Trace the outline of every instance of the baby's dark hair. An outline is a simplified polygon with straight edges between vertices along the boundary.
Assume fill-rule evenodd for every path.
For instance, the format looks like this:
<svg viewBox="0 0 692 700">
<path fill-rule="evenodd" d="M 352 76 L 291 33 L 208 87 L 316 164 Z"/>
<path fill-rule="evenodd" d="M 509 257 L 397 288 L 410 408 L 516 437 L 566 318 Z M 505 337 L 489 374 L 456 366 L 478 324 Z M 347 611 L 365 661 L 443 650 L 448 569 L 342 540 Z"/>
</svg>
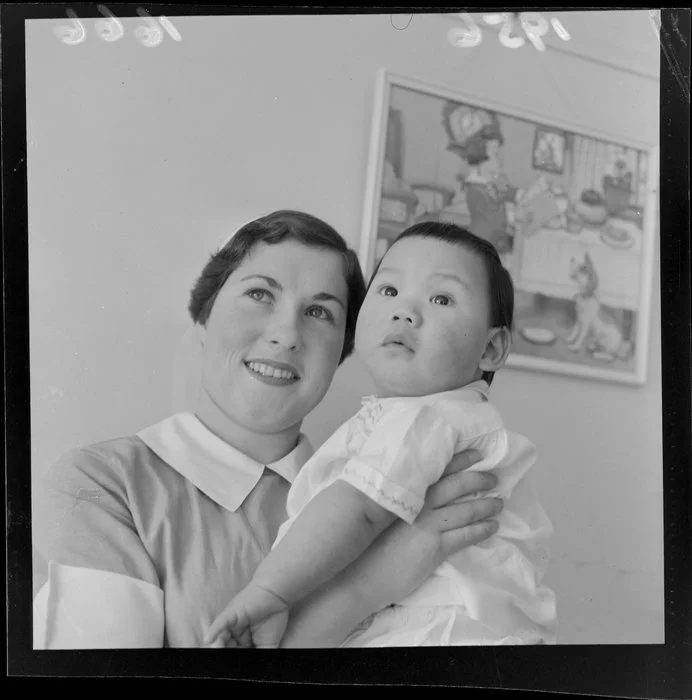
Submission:
<svg viewBox="0 0 692 700">
<path fill-rule="evenodd" d="M 489 323 L 491 327 L 505 327 L 511 332 L 513 327 L 514 303 L 514 287 L 510 274 L 503 265 L 496 249 L 492 243 L 475 235 L 466 229 L 451 223 L 432 221 L 415 224 L 402 232 L 396 239 L 395 243 L 405 238 L 415 236 L 432 238 L 464 247 L 477 255 L 483 262 L 486 272 L 490 305 L 490 316 Z M 484 371 L 482 377 L 490 385 L 494 376 L 494 371 Z M 377 268 L 373 275 L 377 273 Z"/>
<path fill-rule="evenodd" d="M 357 255 L 346 243 L 333 227 L 318 218 L 304 212 L 291 210 L 279 210 L 250 222 L 241 227 L 225 245 L 211 256 L 191 290 L 188 310 L 193 321 L 205 326 L 218 295 L 228 278 L 259 243 L 274 245 L 286 240 L 294 240 L 310 247 L 336 252 L 342 259 L 344 275 L 348 290 L 346 328 L 340 364 L 353 352 L 357 316 L 365 294 L 365 284 Z"/>
</svg>

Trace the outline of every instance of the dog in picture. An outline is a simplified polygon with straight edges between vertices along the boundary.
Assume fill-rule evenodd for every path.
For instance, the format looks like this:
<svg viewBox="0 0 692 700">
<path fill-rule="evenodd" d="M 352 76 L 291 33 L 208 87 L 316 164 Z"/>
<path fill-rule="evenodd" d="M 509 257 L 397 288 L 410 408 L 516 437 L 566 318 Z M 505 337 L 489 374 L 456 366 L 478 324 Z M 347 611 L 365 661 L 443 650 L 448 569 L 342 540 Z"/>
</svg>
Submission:
<svg viewBox="0 0 692 700">
<path fill-rule="evenodd" d="M 576 352 L 583 347 L 597 359 L 611 361 L 616 358 L 625 359 L 632 353 L 632 342 L 624 339 L 622 331 L 615 318 L 604 309 L 597 296 L 598 276 L 590 255 L 586 252 L 582 261 L 572 258 L 569 277 L 579 285 L 579 293 L 575 296 L 576 314 L 576 323 L 566 340 L 569 350 Z"/>
</svg>

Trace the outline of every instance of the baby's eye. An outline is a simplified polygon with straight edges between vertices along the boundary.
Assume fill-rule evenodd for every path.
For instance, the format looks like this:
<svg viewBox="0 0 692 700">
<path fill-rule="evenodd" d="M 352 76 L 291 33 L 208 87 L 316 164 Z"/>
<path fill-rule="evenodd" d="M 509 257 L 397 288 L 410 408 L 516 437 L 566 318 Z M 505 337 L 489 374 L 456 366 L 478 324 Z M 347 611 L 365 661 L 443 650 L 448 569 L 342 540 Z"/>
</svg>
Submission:
<svg viewBox="0 0 692 700">
<path fill-rule="evenodd" d="M 397 296 L 398 292 L 395 288 L 389 285 L 383 285 L 378 291 L 380 295 L 387 296 L 393 296 L 391 297 Z"/>
<path fill-rule="evenodd" d="M 451 297 L 447 295 L 443 294 L 438 294 L 431 297 L 430 301 L 434 304 L 441 305 L 449 305 L 452 301 Z"/>
<path fill-rule="evenodd" d="M 312 306 L 307 309 L 306 313 L 308 316 L 322 320 L 333 321 L 334 318 L 332 313 L 327 308 L 320 306 Z"/>
<path fill-rule="evenodd" d="M 252 299 L 259 302 L 265 302 L 271 300 L 273 295 L 268 290 L 260 288 L 254 288 L 247 291 L 246 295 Z"/>
</svg>

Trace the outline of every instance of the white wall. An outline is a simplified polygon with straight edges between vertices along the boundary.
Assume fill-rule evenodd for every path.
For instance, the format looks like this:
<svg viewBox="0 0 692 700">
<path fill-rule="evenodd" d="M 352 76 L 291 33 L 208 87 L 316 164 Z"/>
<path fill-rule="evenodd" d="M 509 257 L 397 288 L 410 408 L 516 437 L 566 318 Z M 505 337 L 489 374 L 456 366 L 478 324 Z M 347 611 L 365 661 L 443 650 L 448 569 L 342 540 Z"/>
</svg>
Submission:
<svg viewBox="0 0 692 700">
<path fill-rule="evenodd" d="M 380 67 L 512 106 L 627 139 L 655 143 L 658 132 L 658 82 L 658 46 L 646 12 L 562 13 L 573 40 L 541 54 L 528 45 L 516 51 L 501 46 L 491 30 L 474 49 L 454 49 L 446 40 L 450 18 L 417 15 L 404 31 L 393 28 L 389 15 L 356 16 L 172 18 L 183 39 L 144 49 L 132 37 L 133 20 L 123 20 L 127 35 L 112 45 L 95 38 L 92 19 L 85 22 L 90 35 L 79 47 L 62 45 L 52 33 L 57 20 L 27 23 L 27 87 L 32 439 L 32 476 L 35 481 L 48 464 L 71 446 L 134 432 L 182 405 L 180 362 L 188 289 L 209 253 L 239 224 L 272 209 L 287 207 L 307 210 L 329 221 L 357 248 L 361 222 L 375 78 Z M 493 394 L 509 424 L 539 445 L 538 488 L 556 527 L 554 562 L 548 580 L 559 596 L 562 643 L 654 643 L 663 641 L 661 406 L 659 284 L 655 278 L 647 385 L 630 387 L 508 369 L 497 375 Z M 346 362 L 319 411 L 306 420 L 305 429 L 317 444 L 358 406 L 358 397 L 371 388 L 356 360 Z M 607 60 L 597 63 L 563 49 Z M 608 61 L 628 66 L 627 72 L 608 65 Z"/>
</svg>

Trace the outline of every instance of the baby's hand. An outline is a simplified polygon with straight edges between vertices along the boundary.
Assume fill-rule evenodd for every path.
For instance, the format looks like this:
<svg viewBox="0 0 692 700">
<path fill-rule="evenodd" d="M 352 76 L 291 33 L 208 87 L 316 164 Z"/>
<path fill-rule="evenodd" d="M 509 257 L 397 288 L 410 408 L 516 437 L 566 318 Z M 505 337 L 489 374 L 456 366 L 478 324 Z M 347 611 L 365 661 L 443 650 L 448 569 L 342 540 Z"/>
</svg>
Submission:
<svg viewBox="0 0 692 700">
<path fill-rule="evenodd" d="M 204 641 L 205 645 L 229 647 L 262 648 L 277 648 L 285 631 L 288 618 L 288 607 L 285 602 L 269 590 L 251 583 L 236 596 L 216 619 L 210 628 Z"/>
</svg>

